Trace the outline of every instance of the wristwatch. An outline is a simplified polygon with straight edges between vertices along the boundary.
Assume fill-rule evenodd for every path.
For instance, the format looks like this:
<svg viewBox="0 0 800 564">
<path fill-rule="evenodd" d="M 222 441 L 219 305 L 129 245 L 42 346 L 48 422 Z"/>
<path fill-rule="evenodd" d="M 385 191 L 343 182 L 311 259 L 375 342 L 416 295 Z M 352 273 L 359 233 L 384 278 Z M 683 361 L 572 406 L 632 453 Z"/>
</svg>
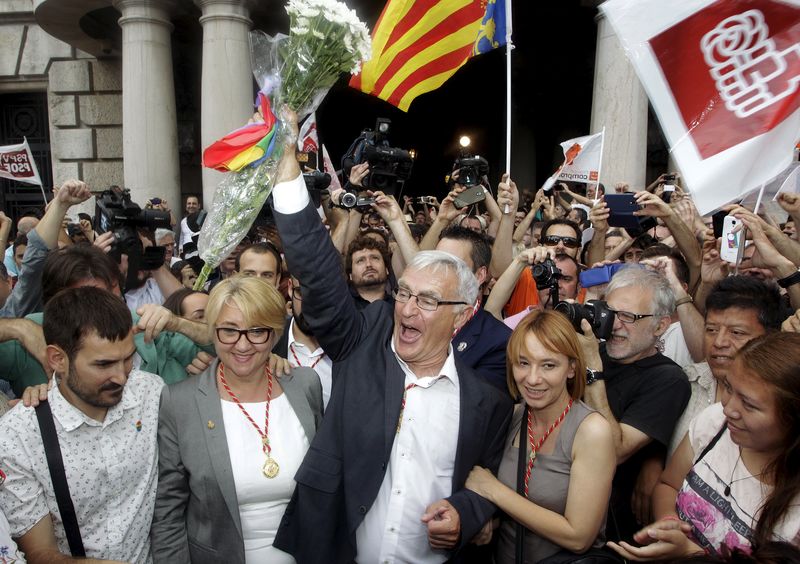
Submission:
<svg viewBox="0 0 800 564">
<path fill-rule="evenodd" d="M 598 370 L 594 370 L 587 367 L 586 372 L 586 384 L 591 385 L 596 382 L 603 379 L 603 372 Z"/>
</svg>

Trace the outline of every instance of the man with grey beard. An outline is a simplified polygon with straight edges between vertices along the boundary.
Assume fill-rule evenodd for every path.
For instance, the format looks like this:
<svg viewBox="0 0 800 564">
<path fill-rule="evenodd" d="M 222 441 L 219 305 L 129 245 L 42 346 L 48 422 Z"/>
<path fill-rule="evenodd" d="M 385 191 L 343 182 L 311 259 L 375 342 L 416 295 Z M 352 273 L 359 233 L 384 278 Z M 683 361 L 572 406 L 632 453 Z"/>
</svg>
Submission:
<svg viewBox="0 0 800 564">
<path fill-rule="evenodd" d="M 627 267 L 616 273 L 609 284 L 605 298 L 615 317 L 611 337 L 600 347 L 584 319 L 584 335 L 580 336 L 587 363 L 587 384 L 584 401 L 605 416 L 612 426 L 617 457 L 618 468 L 613 482 L 607 536 L 628 539 L 639 528 L 631 507 L 633 489 L 644 461 L 654 457 L 664 458 L 676 424 L 688 402 L 691 390 L 687 377 L 679 366 L 658 351 L 658 341 L 670 324 L 670 317 L 675 309 L 675 295 L 665 276 L 656 272 L 636 267 Z"/>
</svg>

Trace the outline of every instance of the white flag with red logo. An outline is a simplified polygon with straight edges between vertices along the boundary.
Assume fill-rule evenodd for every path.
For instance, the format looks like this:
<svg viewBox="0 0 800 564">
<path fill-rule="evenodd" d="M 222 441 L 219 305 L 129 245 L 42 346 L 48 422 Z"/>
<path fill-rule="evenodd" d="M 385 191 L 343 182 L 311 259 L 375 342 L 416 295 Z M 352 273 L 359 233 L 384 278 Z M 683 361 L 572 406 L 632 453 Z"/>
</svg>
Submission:
<svg viewBox="0 0 800 564">
<path fill-rule="evenodd" d="M 42 186 L 42 184 L 37 167 L 26 139 L 24 139 L 23 143 L 5 146 L 0 146 L 0 177 L 37 185 Z"/>
<path fill-rule="evenodd" d="M 567 140 L 560 144 L 564 154 L 564 162 L 544 184 L 543 189 L 549 190 L 557 180 L 590 183 L 597 183 L 599 179 L 599 174 L 602 156 L 604 132 Z"/>
<path fill-rule="evenodd" d="M 617 34 L 650 98 L 678 166 L 700 212 L 706 214 L 742 196 L 777 175 L 789 165 L 800 133 L 800 0 L 607 0 L 601 8 Z"/>
<path fill-rule="evenodd" d="M 602 156 L 603 140 L 603 132 L 597 134 L 571 139 L 561 143 L 565 160 L 557 176 L 557 180 L 591 183 L 596 183 L 599 179 L 599 173 Z"/>
<path fill-rule="evenodd" d="M 317 132 L 316 117 L 315 112 L 309 115 L 300 128 L 298 139 L 298 150 L 305 153 L 318 152 L 319 142 Z"/>
<path fill-rule="evenodd" d="M 337 172 L 334 166 L 326 148 L 323 143 L 322 147 L 323 159 L 324 168 L 323 169 L 324 172 L 329 174 L 331 178 L 331 183 L 329 189 L 332 193 L 335 190 L 342 188 Z"/>
</svg>

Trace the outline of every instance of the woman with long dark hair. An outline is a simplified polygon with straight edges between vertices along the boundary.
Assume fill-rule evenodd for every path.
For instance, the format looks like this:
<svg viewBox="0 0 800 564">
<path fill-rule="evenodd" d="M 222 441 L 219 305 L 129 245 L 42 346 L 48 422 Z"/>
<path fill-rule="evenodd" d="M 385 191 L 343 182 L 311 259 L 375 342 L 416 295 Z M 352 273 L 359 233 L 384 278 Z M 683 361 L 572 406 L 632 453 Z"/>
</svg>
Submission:
<svg viewBox="0 0 800 564">
<path fill-rule="evenodd" d="M 782 541 L 800 545 L 800 333 L 772 333 L 751 341 L 740 350 L 724 382 L 722 403 L 709 406 L 694 419 L 686 436 L 670 460 L 653 495 L 654 512 L 662 518 L 634 535 L 634 541 L 645 546 L 635 547 L 627 543 L 609 544 L 622 555 L 632 560 L 659 560 L 677 558 L 703 552 L 717 554 L 738 549 L 747 551 L 770 541 Z"/>
</svg>

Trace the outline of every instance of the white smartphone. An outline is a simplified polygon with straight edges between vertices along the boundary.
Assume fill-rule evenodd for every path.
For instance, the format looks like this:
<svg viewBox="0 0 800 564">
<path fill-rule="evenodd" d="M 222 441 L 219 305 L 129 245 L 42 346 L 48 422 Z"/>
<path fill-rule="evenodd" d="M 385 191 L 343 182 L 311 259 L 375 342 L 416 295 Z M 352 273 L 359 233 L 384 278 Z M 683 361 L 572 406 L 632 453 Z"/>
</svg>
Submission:
<svg viewBox="0 0 800 564">
<path fill-rule="evenodd" d="M 729 215 L 724 218 L 723 229 L 721 238 L 720 255 L 721 259 L 732 264 L 738 264 L 742 257 L 745 246 L 745 230 L 744 226 L 740 220 Z"/>
</svg>

